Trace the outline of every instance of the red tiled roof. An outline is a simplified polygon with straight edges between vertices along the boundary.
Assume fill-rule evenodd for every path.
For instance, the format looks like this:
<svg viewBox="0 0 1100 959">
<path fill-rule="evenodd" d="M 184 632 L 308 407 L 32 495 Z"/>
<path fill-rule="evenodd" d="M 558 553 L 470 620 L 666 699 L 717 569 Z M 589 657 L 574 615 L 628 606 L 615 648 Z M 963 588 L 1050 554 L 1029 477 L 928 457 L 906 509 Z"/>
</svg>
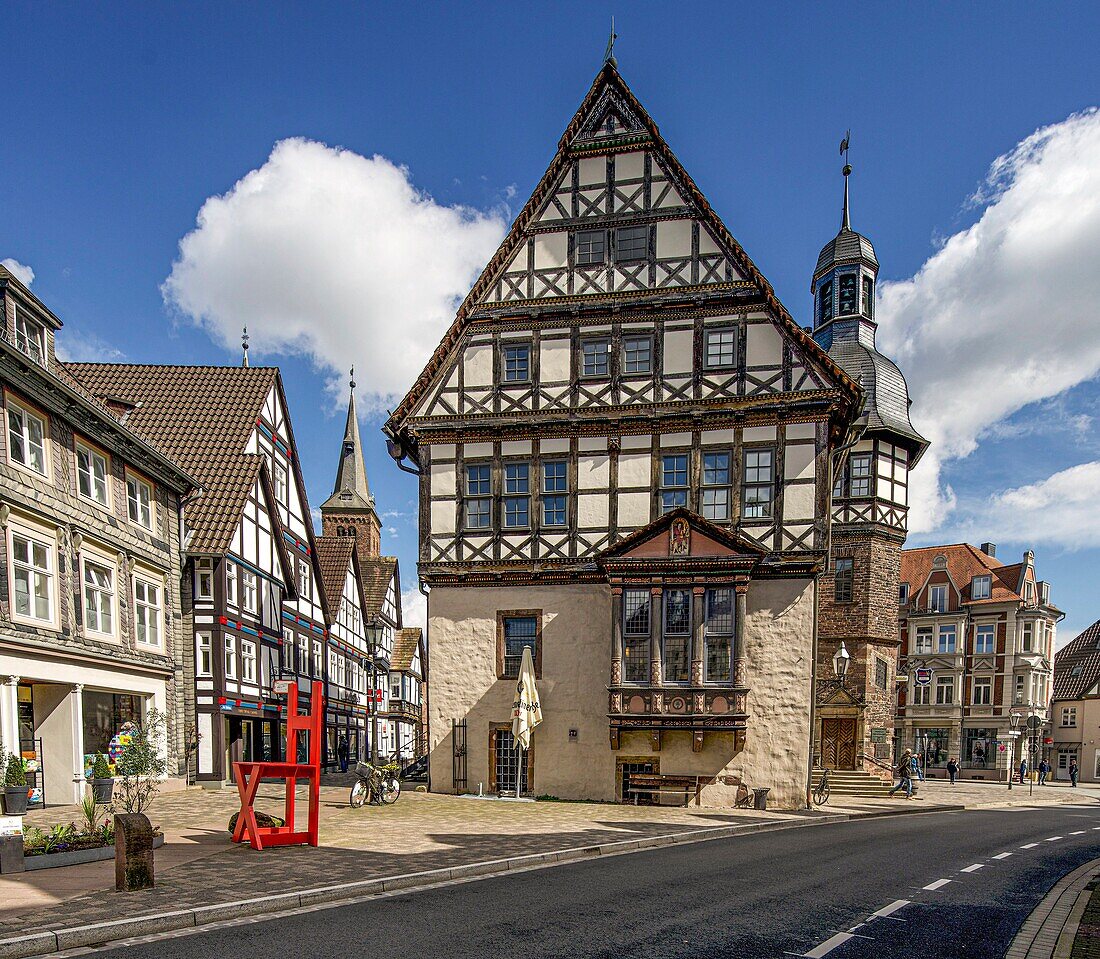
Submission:
<svg viewBox="0 0 1100 959">
<path fill-rule="evenodd" d="M 901 556 L 900 582 L 909 584 L 913 595 L 923 588 L 933 568 L 933 561 L 940 556 L 945 557 L 949 576 L 961 593 L 962 603 L 999 603 L 1023 600 L 1017 590 L 1022 564 L 1006 565 L 969 544 L 965 543 L 903 550 Z M 991 597 L 987 600 L 970 600 L 970 592 L 973 576 L 991 575 Z"/>
</svg>

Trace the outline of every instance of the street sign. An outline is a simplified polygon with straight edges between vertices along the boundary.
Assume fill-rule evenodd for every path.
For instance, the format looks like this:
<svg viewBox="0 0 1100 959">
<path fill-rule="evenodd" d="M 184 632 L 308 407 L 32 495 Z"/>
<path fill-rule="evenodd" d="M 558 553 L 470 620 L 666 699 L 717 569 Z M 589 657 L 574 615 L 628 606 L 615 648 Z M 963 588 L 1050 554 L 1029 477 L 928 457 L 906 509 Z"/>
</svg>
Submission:
<svg viewBox="0 0 1100 959">
<path fill-rule="evenodd" d="M 998 751 L 1001 752 L 1005 752 L 1006 750 L 1006 745 L 1003 743 L 999 743 L 998 746 Z"/>
<path fill-rule="evenodd" d="M 1033 741 L 1029 743 L 1029 751 L 1033 756 L 1039 752 L 1039 745 Z"/>
<path fill-rule="evenodd" d="M 932 677 L 932 670 L 927 667 L 921 667 L 916 669 L 915 674 L 915 684 L 922 686 L 926 686 L 930 684 Z"/>
<path fill-rule="evenodd" d="M 292 680 L 280 679 L 275 679 L 272 684 L 273 693 L 283 695 L 287 694 L 292 683 Z"/>
<path fill-rule="evenodd" d="M 1032 715 L 1027 718 L 1026 724 L 1029 729 L 1034 730 L 1039 729 L 1042 725 L 1042 719 L 1037 715 Z"/>
</svg>

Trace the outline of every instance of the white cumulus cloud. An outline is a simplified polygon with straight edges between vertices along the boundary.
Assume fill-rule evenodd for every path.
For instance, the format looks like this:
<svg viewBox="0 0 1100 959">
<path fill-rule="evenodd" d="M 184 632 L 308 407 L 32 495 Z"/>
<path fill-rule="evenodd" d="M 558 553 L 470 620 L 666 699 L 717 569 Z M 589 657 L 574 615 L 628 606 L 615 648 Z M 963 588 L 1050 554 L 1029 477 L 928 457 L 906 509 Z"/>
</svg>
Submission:
<svg viewBox="0 0 1100 959">
<path fill-rule="evenodd" d="M 32 283 L 35 277 L 35 271 L 28 265 L 24 264 L 13 258 L 4 258 L 0 263 L 10 271 L 20 282 L 29 287 Z"/>
<path fill-rule="evenodd" d="M 496 248 L 505 229 L 499 214 L 440 204 L 412 184 L 409 170 L 381 156 L 368 157 L 303 138 L 277 142 L 265 164 L 242 177 L 225 195 L 209 197 L 199 211 L 196 228 L 180 241 L 178 258 L 162 289 L 165 299 L 227 348 L 236 349 L 246 325 L 254 353 L 307 353 L 321 369 L 342 373 L 354 363 L 361 394 L 372 408 L 391 404 L 410 387 L 452 319 L 457 305 Z"/>
<path fill-rule="evenodd" d="M 416 585 L 408 587 L 402 591 L 402 625 L 406 628 L 418 627 L 426 631 L 427 627 L 427 600 Z"/>
<path fill-rule="evenodd" d="M 58 358 L 64 362 L 119 362 L 125 358 L 124 353 L 94 333 L 73 331 L 67 327 L 60 330 L 55 339 L 55 348 Z"/>
<path fill-rule="evenodd" d="M 941 483 L 940 468 L 947 461 L 966 457 L 999 422 L 1027 405 L 1054 396 L 1100 373 L 1100 137 L 1100 111 L 1091 109 L 1036 131 L 992 164 L 984 184 L 970 200 L 982 210 L 975 224 L 949 237 L 910 280 L 880 283 L 880 346 L 905 372 L 913 399 L 912 421 L 934 444 L 913 476 L 911 531 L 920 533 L 941 528 L 957 501 L 955 492 Z M 1072 471 L 1067 470 L 1038 485 L 1005 492 L 1022 509 L 1032 509 L 1042 491 L 1056 489 Z M 1075 500 L 1079 517 L 1088 507 Z M 1097 464 L 1084 465 L 1088 476 Z"/>
</svg>

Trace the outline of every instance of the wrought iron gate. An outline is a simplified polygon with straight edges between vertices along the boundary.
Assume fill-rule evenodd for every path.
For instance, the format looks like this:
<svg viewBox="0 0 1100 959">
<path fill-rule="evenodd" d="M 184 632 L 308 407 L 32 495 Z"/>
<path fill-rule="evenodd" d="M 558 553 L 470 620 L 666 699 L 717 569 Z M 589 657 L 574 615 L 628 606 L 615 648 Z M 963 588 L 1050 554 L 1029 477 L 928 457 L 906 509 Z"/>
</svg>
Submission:
<svg viewBox="0 0 1100 959">
<path fill-rule="evenodd" d="M 455 792 L 459 794 L 468 792 L 467 775 L 467 724 L 466 719 L 452 721 L 452 734 L 453 758 L 452 779 Z"/>
</svg>

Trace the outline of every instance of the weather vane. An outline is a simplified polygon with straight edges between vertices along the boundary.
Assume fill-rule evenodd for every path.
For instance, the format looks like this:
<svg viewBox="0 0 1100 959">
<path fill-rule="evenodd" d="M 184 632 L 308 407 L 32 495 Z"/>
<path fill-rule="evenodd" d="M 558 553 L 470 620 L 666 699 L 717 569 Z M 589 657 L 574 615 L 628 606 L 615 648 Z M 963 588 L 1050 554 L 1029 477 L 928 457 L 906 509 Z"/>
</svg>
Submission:
<svg viewBox="0 0 1100 959">
<path fill-rule="evenodd" d="M 249 365 L 248 353 L 249 347 L 249 336 L 247 330 L 247 326 L 243 327 L 241 344 L 243 353 L 242 366 L 247 368 Z"/>
<path fill-rule="evenodd" d="M 354 365 L 350 368 L 350 389 L 353 390 L 356 388 L 355 375 L 355 370 Z"/>
<path fill-rule="evenodd" d="M 851 172 L 851 167 L 848 161 L 848 155 L 850 143 L 850 129 L 848 129 L 840 144 L 840 154 L 845 158 L 845 163 L 843 171 L 843 175 L 848 176 Z"/>
<path fill-rule="evenodd" d="M 613 51 L 614 43 L 617 38 L 614 25 L 614 18 L 612 15 L 611 24 L 611 28 L 608 43 L 605 52 L 604 62 L 617 66 L 617 62 L 614 56 Z"/>
</svg>

